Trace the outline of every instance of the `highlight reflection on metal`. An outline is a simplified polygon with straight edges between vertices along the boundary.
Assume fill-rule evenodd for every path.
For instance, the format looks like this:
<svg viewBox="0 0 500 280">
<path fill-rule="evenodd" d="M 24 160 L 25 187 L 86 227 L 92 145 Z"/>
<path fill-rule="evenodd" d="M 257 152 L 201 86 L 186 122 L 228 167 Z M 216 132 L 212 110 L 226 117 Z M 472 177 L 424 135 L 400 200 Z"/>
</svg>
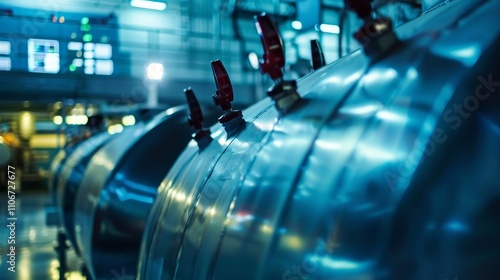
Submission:
<svg viewBox="0 0 500 280">
<path fill-rule="evenodd" d="M 219 123 L 211 128 L 213 140 L 201 153 L 195 144 L 187 147 L 162 182 L 142 240 L 138 279 L 447 279 L 490 279 L 491 275 L 500 275 L 500 267 L 494 262 L 500 258 L 499 234 L 500 196 L 498 189 L 500 178 L 500 97 L 493 92 L 499 91 L 500 59 L 497 52 L 500 47 L 500 26 L 497 19 L 500 3 L 496 1 L 463 1 L 455 0 L 395 30 L 404 43 L 379 61 L 373 61 L 359 50 L 335 63 L 323 67 L 298 82 L 303 102 L 299 108 L 283 116 L 276 111 L 271 100 L 264 100 L 244 111 L 247 125 L 236 137 L 228 137 Z M 444 54 L 459 47 L 476 50 L 472 57 Z M 486 26 L 489 32 L 479 32 Z"/>
<path fill-rule="evenodd" d="M 59 199 L 64 225 L 70 238 L 76 245 L 93 279 L 109 279 L 113 277 L 112 271 L 124 268 L 131 275 L 135 274 L 141 237 L 151 207 L 156 195 L 156 190 L 164 176 L 191 138 L 193 130 L 187 123 L 188 111 L 186 105 L 169 109 L 147 121 L 139 123 L 117 135 L 98 135 L 87 141 L 67 159 L 59 184 Z M 216 121 L 215 109 L 204 109 L 205 118 L 210 121 Z"/>
<path fill-rule="evenodd" d="M 57 205 L 61 223 L 66 232 L 67 237 L 73 246 L 76 252 L 79 253 L 79 249 L 75 239 L 74 220 L 75 203 L 78 190 L 87 166 L 94 154 L 114 136 L 104 132 L 103 133 L 96 135 L 79 145 L 67 158 L 61 168 L 58 176 L 59 178 L 57 184 Z"/>
<path fill-rule="evenodd" d="M 54 206 L 58 204 L 57 197 L 57 189 L 62 169 L 69 155 L 77 148 L 80 143 L 75 143 L 77 144 L 67 146 L 60 150 L 56 155 L 52 161 L 50 168 L 50 174 L 48 182 L 49 190 L 51 197 L 51 202 Z"/>
</svg>

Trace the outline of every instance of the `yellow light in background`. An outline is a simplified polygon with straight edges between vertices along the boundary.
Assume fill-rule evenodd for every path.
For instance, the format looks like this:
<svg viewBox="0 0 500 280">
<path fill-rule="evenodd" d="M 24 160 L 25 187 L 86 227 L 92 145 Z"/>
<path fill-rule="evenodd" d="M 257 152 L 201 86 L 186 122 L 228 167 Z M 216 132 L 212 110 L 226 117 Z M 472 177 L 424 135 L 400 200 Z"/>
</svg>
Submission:
<svg viewBox="0 0 500 280">
<path fill-rule="evenodd" d="M 85 115 L 72 115 L 66 117 L 66 123 L 70 125 L 84 125 L 87 123 L 88 119 L 89 118 Z"/>
<path fill-rule="evenodd" d="M 35 133 L 35 118 L 33 114 L 29 112 L 22 112 L 20 116 L 19 123 L 19 127 L 20 135 L 24 138 L 28 138 L 33 134 Z"/>
<path fill-rule="evenodd" d="M 62 108 L 62 102 L 55 102 L 53 108 L 54 106 L 54 110 L 58 110 Z"/>
<path fill-rule="evenodd" d="M 86 111 L 86 115 L 91 116 L 95 115 L 98 111 L 97 107 L 94 105 L 90 104 L 90 106 L 89 104 Z"/>
<path fill-rule="evenodd" d="M 273 228 L 268 225 L 265 225 L 265 224 L 261 226 L 261 229 L 263 233 L 271 233 L 273 232 Z"/>
<path fill-rule="evenodd" d="M 122 124 L 125 126 L 131 126 L 135 124 L 136 122 L 135 117 L 132 115 L 127 115 L 129 116 L 124 116 L 122 119 Z"/>
<path fill-rule="evenodd" d="M 29 143 L 31 148 L 47 149 L 51 149 L 59 147 L 57 145 L 59 142 L 59 138 L 62 144 L 66 141 L 65 136 L 66 135 L 48 134 L 34 134 L 30 139 Z"/>
<path fill-rule="evenodd" d="M 52 260 L 50 264 L 50 274 L 51 280 L 54 280 L 59 279 L 59 270 L 58 272 L 59 265 L 59 261 L 57 260 Z"/>
<path fill-rule="evenodd" d="M 123 130 L 123 125 L 119 124 L 114 124 L 116 125 L 112 125 L 108 127 L 108 133 L 112 135 L 114 134 L 121 133 Z"/>
<path fill-rule="evenodd" d="M 70 280 L 85 280 L 86 278 L 82 276 L 79 272 L 75 271 L 71 272 L 65 273 L 65 279 Z M 55 279 L 59 279 L 59 276 L 58 278 Z"/>
<path fill-rule="evenodd" d="M 84 115 L 85 113 L 85 108 L 83 104 L 79 103 L 75 104 L 75 105 L 71 111 L 71 114 L 74 115 Z"/>
<path fill-rule="evenodd" d="M 36 237 L 37 233 L 36 235 L 36 230 L 32 228 L 34 227 L 30 227 L 29 234 L 29 239 L 31 242 L 35 241 Z"/>
<path fill-rule="evenodd" d="M 19 265 L 17 273 L 19 273 L 19 278 L 17 279 L 32 279 L 31 274 L 31 267 L 32 263 L 31 262 L 32 258 L 30 250 L 25 250 L 20 252 L 18 265 Z M 16 258 L 17 256 L 17 252 L 16 252 Z"/>
<path fill-rule="evenodd" d="M 62 15 L 59 19 L 59 23 L 64 23 L 65 21 L 65 17 L 63 16 Z"/>
<path fill-rule="evenodd" d="M 53 119 L 54 124 L 59 125 L 61 125 L 63 121 L 63 120 L 62 116 L 54 116 Z"/>
<path fill-rule="evenodd" d="M 295 249 L 299 249 L 303 247 L 303 244 L 299 236 L 293 235 L 285 235 L 287 236 L 283 236 L 283 243 L 290 248 Z"/>
</svg>

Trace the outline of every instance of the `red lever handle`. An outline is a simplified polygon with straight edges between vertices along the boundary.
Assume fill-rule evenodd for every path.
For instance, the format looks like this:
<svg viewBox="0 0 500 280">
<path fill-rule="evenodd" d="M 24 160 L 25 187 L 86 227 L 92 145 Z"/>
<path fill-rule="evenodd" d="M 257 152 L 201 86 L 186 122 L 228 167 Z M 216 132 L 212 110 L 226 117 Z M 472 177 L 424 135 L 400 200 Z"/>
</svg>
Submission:
<svg viewBox="0 0 500 280">
<path fill-rule="evenodd" d="M 232 85 L 228 74 L 223 64 L 220 60 L 211 61 L 211 65 L 216 85 L 217 89 L 216 94 L 213 95 L 213 98 L 215 105 L 221 106 L 222 110 L 226 111 L 231 109 L 232 107 L 231 103 L 234 97 Z"/>
<path fill-rule="evenodd" d="M 260 63 L 260 69 L 263 74 L 269 73 L 270 77 L 274 80 L 283 77 L 282 69 L 285 64 L 285 60 L 283 44 L 281 37 L 279 34 L 278 30 L 272 20 L 267 14 L 264 13 L 254 17 L 256 28 L 261 40 L 264 50 L 263 60 Z"/>
<path fill-rule="evenodd" d="M 199 130 L 203 128 L 203 114 L 201 110 L 201 107 L 197 99 L 193 90 L 189 87 L 189 88 L 184 89 L 184 91 L 187 101 L 190 114 L 188 118 L 188 123 L 196 129 Z"/>
</svg>

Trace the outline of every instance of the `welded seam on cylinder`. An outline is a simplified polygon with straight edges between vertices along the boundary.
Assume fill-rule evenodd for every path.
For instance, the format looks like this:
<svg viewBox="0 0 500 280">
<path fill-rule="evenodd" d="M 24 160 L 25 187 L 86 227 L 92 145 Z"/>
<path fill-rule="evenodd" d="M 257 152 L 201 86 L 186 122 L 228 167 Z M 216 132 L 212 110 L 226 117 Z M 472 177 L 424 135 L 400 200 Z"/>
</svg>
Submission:
<svg viewBox="0 0 500 280">
<path fill-rule="evenodd" d="M 170 205 L 170 199 L 162 199 L 158 208 L 158 215 L 154 216 L 154 218 L 152 210 L 148 218 L 147 225 L 151 224 L 153 224 L 152 229 L 147 232 L 151 232 L 151 235 L 146 235 L 146 231 L 143 233 L 141 244 L 145 244 L 141 248 L 139 258 L 138 275 L 141 275 L 142 270 L 141 267 L 142 266 L 141 257 L 144 253 L 145 260 L 146 260 L 143 266 L 145 271 L 149 271 L 148 267 L 150 262 L 149 253 L 152 252 L 151 247 L 153 244 L 152 242 L 157 234 L 159 230 L 159 220 L 165 212 L 163 210 Z M 177 172 L 174 177 L 170 182 L 169 186 L 165 186 L 165 194 L 170 189 L 180 176 L 181 172 Z M 192 161 L 198 153 L 192 153 L 187 161 L 183 162 L 182 166 L 180 170 L 184 170 Z M 156 200 L 160 199 L 160 192 L 158 192 Z M 142 252 L 142 248 L 144 248 L 144 252 Z M 168 172 L 166 176 L 168 178 Z M 146 226 L 146 230 L 149 228 Z"/>
<path fill-rule="evenodd" d="M 249 163 L 247 168 L 243 174 L 243 176 L 240 182 L 233 193 L 233 197 L 231 201 L 230 205 L 234 205 L 246 179 L 249 173 L 256 161 L 260 153 L 265 146 L 267 146 L 276 126 L 279 122 L 281 120 L 279 116 L 274 121 L 272 128 L 268 132 L 263 140 L 259 142 L 259 145 L 252 159 Z M 214 272 L 215 266 L 219 257 L 222 244 L 227 227 L 226 221 L 228 220 L 228 217 L 232 215 L 234 207 L 228 209 L 226 213 L 226 217 L 224 221 L 218 244 L 215 251 L 212 255 L 210 262 L 209 270 L 207 274 L 207 279 L 212 279 Z"/>
<path fill-rule="evenodd" d="M 173 275 L 173 279 L 175 279 L 178 269 L 180 263 L 179 262 L 182 254 L 181 250 L 180 250 L 184 241 L 185 236 L 188 226 L 193 218 L 195 212 L 196 206 L 201 198 L 202 195 L 207 183 L 213 174 L 214 170 L 222 156 L 227 150 L 233 142 L 244 130 L 243 129 L 230 139 L 229 143 L 227 143 L 226 147 L 222 150 L 217 159 L 212 165 L 211 169 L 208 175 L 203 184 L 199 189 L 188 211 L 188 218 L 184 227 L 178 247 L 176 248 L 177 254 L 175 269 Z M 254 124 L 255 120 L 270 109 L 273 108 L 274 104 L 268 105 L 268 107 L 257 114 L 247 123 Z"/>
</svg>

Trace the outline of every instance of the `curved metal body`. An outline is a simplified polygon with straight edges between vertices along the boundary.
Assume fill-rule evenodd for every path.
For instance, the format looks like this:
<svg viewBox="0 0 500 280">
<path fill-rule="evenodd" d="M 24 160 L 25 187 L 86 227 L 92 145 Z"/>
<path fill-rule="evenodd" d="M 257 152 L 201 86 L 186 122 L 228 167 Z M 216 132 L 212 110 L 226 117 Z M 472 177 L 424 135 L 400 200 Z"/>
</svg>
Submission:
<svg viewBox="0 0 500 280">
<path fill-rule="evenodd" d="M 55 156 L 52 161 L 50 168 L 50 175 L 48 180 L 49 192 L 51 196 L 51 201 L 53 205 L 58 205 L 58 193 L 57 195 L 59 181 L 63 167 L 64 167 L 65 163 L 68 158 L 81 142 L 74 145 L 65 147 L 60 150 Z"/>
<path fill-rule="evenodd" d="M 500 267 L 494 262 L 500 259 L 499 187 L 500 177 L 500 84 L 500 58 L 496 52 L 500 47 L 498 16 L 500 5 L 498 1 L 453 1 L 395 30 L 403 42 L 395 51 L 376 61 L 369 60 L 360 50 L 299 80 L 298 89 L 302 97 L 301 103 L 287 115 L 279 115 L 270 100 L 264 100 L 244 111 L 246 127 L 234 137 L 228 137 L 220 125 L 212 127 L 214 141 L 201 152 L 193 141 L 179 158 L 161 184 L 158 197 L 154 204 L 141 245 L 139 279 L 464 279 L 488 279 L 499 274 Z M 488 32 L 477 32 L 487 26 Z"/>
<path fill-rule="evenodd" d="M 79 253 L 80 251 L 76 242 L 74 226 L 75 204 L 77 193 L 84 174 L 88 164 L 93 156 L 99 149 L 114 137 L 105 131 L 85 141 L 70 154 L 61 169 L 57 186 L 57 205 L 61 223 L 66 233 L 67 237 L 72 244 L 76 252 Z"/>
<path fill-rule="evenodd" d="M 114 276 L 113 272 L 126 270 L 129 275 L 135 274 L 141 237 L 151 207 L 156 196 L 158 186 L 171 166 L 190 140 L 193 129 L 188 126 L 187 121 L 188 110 L 182 106 L 169 109 L 158 115 L 148 122 L 137 124 L 134 128 L 126 130 L 103 146 L 91 159 L 85 171 L 76 195 L 75 216 L 75 231 L 78 247 L 93 279 L 109 279 Z M 210 120 L 215 121 L 215 110 L 204 110 Z"/>
</svg>

